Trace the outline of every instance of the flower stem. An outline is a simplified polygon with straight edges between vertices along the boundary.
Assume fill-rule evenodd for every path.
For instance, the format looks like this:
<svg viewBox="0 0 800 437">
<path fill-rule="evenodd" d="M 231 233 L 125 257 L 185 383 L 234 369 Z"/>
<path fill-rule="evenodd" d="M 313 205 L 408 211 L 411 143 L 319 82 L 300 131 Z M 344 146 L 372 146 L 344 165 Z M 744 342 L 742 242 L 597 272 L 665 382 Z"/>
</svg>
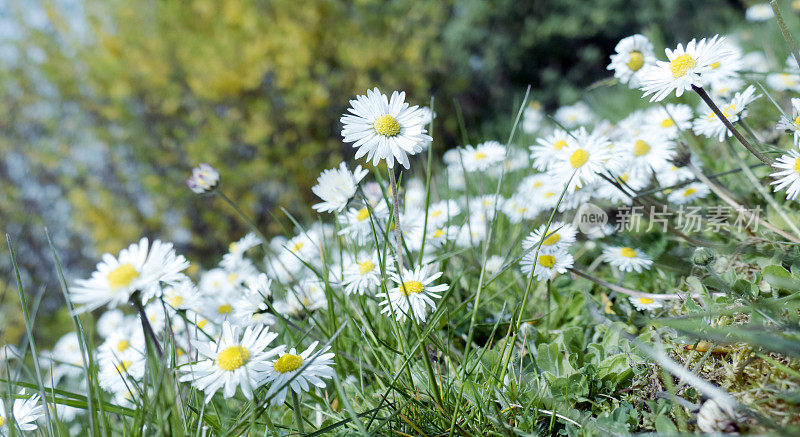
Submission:
<svg viewBox="0 0 800 437">
<path fill-rule="evenodd" d="M 131 301 L 139 314 L 142 327 L 144 334 L 150 337 L 156 352 L 159 357 L 164 356 L 155 333 L 149 322 L 140 298 L 140 292 L 136 291 L 131 297 Z"/>
<path fill-rule="evenodd" d="M 395 256 L 395 261 L 397 265 L 398 273 L 402 280 L 403 257 L 402 254 L 401 227 L 399 217 L 398 184 L 392 168 L 388 169 L 390 183 L 392 192 L 393 209 L 393 216 L 395 236 L 395 243 L 396 247 Z"/>
<path fill-rule="evenodd" d="M 784 21 L 777 4 L 777 0 L 771 0 L 770 4 L 772 8 L 776 19 L 780 28 L 784 38 L 799 68 L 800 66 L 800 55 L 791 35 Z"/>
<path fill-rule="evenodd" d="M 301 435 L 305 433 L 302 417 L 300 413 L 300 404 L 299 397 L 297 393 L 290 389 L 292 394 L 293 404 L 293 411 L 299 432 Z"/>
<path fill-rule="evenodd" d="M 702 87 L 698 87 L 693 85 L 692 88 L 701 98 L 734 136 L 750 153 L 770 167 L 772 166 L 772 162 L 760 152 L 753 147 L 741 134 L 733 125 L 721 111 Z"/>
<path fill-rule="evenodd" d="M 268 241 L 266 237 L 258 228 L 253 220 L 244 213 L 233 200 L 232 200 L 219 189 L 214 191 L 218 196 L 231 206 L 234 210 L 246 223 L 257 236 L 262 240 L 263 244 L 267 245 Z"/>
</svg>

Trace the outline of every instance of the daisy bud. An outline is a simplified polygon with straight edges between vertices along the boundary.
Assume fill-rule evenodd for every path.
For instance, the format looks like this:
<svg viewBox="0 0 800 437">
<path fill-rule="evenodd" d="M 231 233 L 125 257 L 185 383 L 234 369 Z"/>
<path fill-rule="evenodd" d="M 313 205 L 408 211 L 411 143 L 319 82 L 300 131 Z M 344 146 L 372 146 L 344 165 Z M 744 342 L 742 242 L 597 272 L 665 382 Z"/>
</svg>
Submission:
<svg viewBox="0 0 800 437">
<path fill-rule="evenodd" d="M 192 170 L 192 175 L 187 180 L 188 187 L 194 192 L 198 194 L 202 194 L 207 193 L 213 190 L 218 186 L 220 177 L 219 172 L 207 163 L 201 163 Z"/>
<path fill-rule="evenodd" d="M 716 254 L 714 250 L 706 247 L 699 247 L 695 249 L 692 258 L 692 262 L 696 265 L 702 267 L 707 267 L 711 265 L 716 259 Z"/>
</svg>

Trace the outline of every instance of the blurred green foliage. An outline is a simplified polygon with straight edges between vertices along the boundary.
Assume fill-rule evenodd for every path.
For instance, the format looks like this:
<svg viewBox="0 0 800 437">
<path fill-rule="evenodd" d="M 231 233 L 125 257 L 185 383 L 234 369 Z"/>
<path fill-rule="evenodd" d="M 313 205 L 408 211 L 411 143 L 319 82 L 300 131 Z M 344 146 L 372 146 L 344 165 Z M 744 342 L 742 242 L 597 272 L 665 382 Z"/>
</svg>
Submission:
<svg viewBox="0 0 800 437">
<path fill-rule="evenodd" d="M 43 223 L 61 232 L 56 241 L 75 258 L 64 257 L 67 268 L 80 265 L 103 251 L 114 251 L 143 234 L 173 240 L 193 259 L 215 260 L 220 248 L 245 230 L 221 202 L 192 195 L 183 182 L 192 165 L 206 161 L 221 170 L 224 190 L 254 216 L 267 233 L 280 233 L 289 222 L 278 207 L 309 220 L 310 187 L 321 169 L 353 156 L 340 141 L 339 117 L 352 97 L 375 85 L 386 91 L 405 89 L 412 104 L 425 104 L 435 95 L 438 118 L 436 133 L 438 151 L 455 144 L 460 136 L 452 102 L 459 101 L 471 132 L 494 136 L 507 131 L 511 109 L 526 85 L 533 85 L 534 97 L 550 106 L 578 99 L 581 88 L 607 76 L 606 59 L 619 39 L 632 33 L 660 29 L 668 42 L 716 33 L 743 14 L 741 4 L 730 1 L 664 0 L 632 3 L 624 0 L 443 1 L 323 0 L 229 0 L 155 1 L 89 0 L 65 2 L 41 1 L 42 19 L 29 19 L 34 3 L 21 2 L 8 10 L 22 27 L 14 39 L 17 61 L 0 67 L 0 94 L 4 102 L 0 115 L 0 151 L 24 154 L 29 179 L 59 187 L 54 198 L 68 203 L 55 226 L 45 215 L 54 213 L 47 198 L 35 209 L 19 191 L 21 183 L 1 174 L 9 188 L 0 209 L 0 219 L 19 224 L 15 237 L 40 241 L 25 245 L 45 255 L 21 261 L 25 269 L 51 270 L 49 252 L 43 244 Z"/>
</svg>

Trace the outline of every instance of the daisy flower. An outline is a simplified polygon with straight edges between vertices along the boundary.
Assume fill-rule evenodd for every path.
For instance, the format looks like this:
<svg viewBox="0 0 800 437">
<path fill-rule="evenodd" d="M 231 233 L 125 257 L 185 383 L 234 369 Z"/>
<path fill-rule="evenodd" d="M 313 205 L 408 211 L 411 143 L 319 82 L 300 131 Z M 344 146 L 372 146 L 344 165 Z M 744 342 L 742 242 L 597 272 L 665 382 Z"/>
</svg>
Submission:
<svg viewBox="0 0 800 437">
<path fill-rule="evenodd" d="M 772 8 L 769 3 L 761 3 L 753 5 L 747 8 L 745 12 L 745 17 L 747 21 L 755 22 L 766 21 L 771 20 L 774 16 L 774 12 Z"/>
<path fill-rule="evenodd" d="M 128 352 L 134 349 L 129 349 L 117 355 L 109 355 L 107 359 L 101 360 L 98 378 L 100 386 L 105 390 L 111 393 L 117 393 L 130 389 L 134 386 L 135 382 L 140 380 L 144 376 L 146 360 L 145 356 L 138 352 Z"/>
<path fill-rule="evenodd" d="M 361 251 L 354 258 L 346 257 L 342 281 L 346 295 L 354 294 L 363 295 L 367 293 L 372 294 L 376 291 L 381 282 L 381 278 L 380 265 L 377 252 L 371 252 Z M 386 268 L 391 267 L 387 264 Z"/>
<path fill-rule="evenodd" d="M 323 284 L 315 278 L 302 280 L 299 285 L 287 291 L 285 300 L 290 309 L 289 313 L 295 315 L 313 311 L 319 309 L 323 309 L 327 308 L 328 302 L 324 291 Z"/>
<path fill-rule="evenodd" d="M 624 191 L 620 190 L 617 186 L 605 180 L 598 182 L 598 186 L 595 193 L 597 197 L 609 200 L 613 202 L 620 202 L 628 205 L 632 204 L 632 199 L 629 194 L 631 190 L 635 193 L 640 191 L 648 185 L 651 178 L 652 172 L 647 172 L 639 171 L 637 172 L 625 172 L 616 177 L 616 182 L 626 190 Z M 659 170 L 664 167 L 658 167 Z"/>
<path fill-rule="evenodd" d="M 774 90 L 780 92 L 789 90 L 794 91 L 800 91 L 800 74 L 794 73 L 775 73 L 767 75 L 766 80 L 767 85 Z"/>
<path fill-rule="evenodd" d="M 164 243 L 156 239 L 150 247 L 147 237 L 142 238 L 138 244 L 132 244 L 127 248 L 122 250 L 117 257 L 107 253 L 97 265 L 96 270 L 88 280 L 78 280 L 70 290 L 72 301 L 82 306 L 77 311 L 90 311 L 105 305 L 110 309 L 126 302 L 135 291 L 141 291 L 144 301 L 160 293 L 160 283 L 175 284 L 187 278 L 181 272 L 189 267 L 189 262 L 182 256 L 176 254 L 171 243 Z"/>
<path fill-rule="evenodd" d="M 773 164 L 773 168 L 780 170 L 770 175 L 773 179 L 777 179 L 770 184 L 776 186 L 774 190 L 776 192 L 785 189 L 787 198 L 792 200 L 796 199 L 800 191 L 800 154 L 796 148 L 778 158 Z"/>
<path fill-rule="evenodd" d="M 529 220 L 535 218 L 541 210 L 532 206 L 528 197 L 517 194 L 506 200 L 501 205 L 501 210 L 509 219 L 510 223 L 519 223 L 524 220 Z"/>
<path fill-rule="evenodd" d="M 238 326 L 249 326 L 259 324 L 273 325 L 276 321 L 275 317 L 267 313 L 268 307 L 266 300 L 272 295 L 271 286 L 272 282 L 265 273 L 260 273 L 257 277 L 248 281 L 246 289 L 242 292 L 240 298 L 233 304 L 233 315 L 232 319 Z"/>
<path fill-rule="evenodd" d="M 253 233 L 248 233 L 238 241 L 229 244 L 229 253 L 234 256 L 241 257 L 250 249 L 259 245 L 262 243 L 261 239 Z"/>
<path fill-rule="evenodd" d="M 564 249 L 559 249 L 545 253 L 541 252 L 537 254 L 535 250 L 531 251 L 524 255 L 520 262 L 521 270 L 525 275 L 529 275 L 533 267 L 533 276 L 539 281 L 545 281 L 553 278 L 558 274 L 563 273 L 573 266 L 574 260 L 573 256 Z"/>
<path fill-rule="evenodd" d="M 203 194 L 212 191 L 218 186 L 220 178 L 220 173 L 207 163 L 201 163 L 192 170 L 192 175 L 187 180 L 188 187 L 194 192 L 198 194 Z"/>
<path fill-rule="evenodd" d="M 540 253 L 546 253 L 568 249 L 572 243 L 576 241 L 577 230 L 575 226 L 569 223 L 556 221 L 551 223 L 549 227 L 546 225 L 542 225 L 532 232 L 523 240 L 522 245 L 523 251 L 527 251 L 538 246 L 540 241 L 544 236 L 540 249 Z"/>
<path fill-rule="evenodd" d="M 645 118 L 649 128 L 654 128 L 659 132 L 669 139 L 676 139 L 679 135 L 679 131 L 690 129 L 692 125 L 693 115 L 692 109 L 689 105 L 683 104 L 673 104 L 669 103 L 663 107 L 654 107 L 646 113 Z"/>
<path fill-rule="evenodd" d="M 38 427 L 35 421 L 44 416 L 44 408 L 40 403 L 40 398 L 38 393 L 27 398 L 18 398 L 14 400 L 12 405 L 13 425 L 11 418 L 5 418 L 6 411 L 3 399 L 0 399 L 0 434 L 7 435 L 10 427 L 13 426 L 22 431 L 35 431 Z M 19 396 L 25 396 L 26 394 L 24 389 L 19 391 Z"/>
<path fill-rule="evenodd" d="M 557 159 L 557 155 L 566 148 L 571 137 L 566 131 L 559 129 L 555 129 L 551 134 L 543 138 L 537 139 L 537 144 L 529 147 L 530 152 L 530 156 L 533 161 L 533 167 L 540 171 L 548 169 Z"/>
<path fill-rule="evenodd" d="M 429 266 L 418 266 L 413 270 L 403 269 L 402 281 L 398 273 L 391 273 L 390 278 L 399 285 L 388 291 L 388 299 L 383 300 L 380 304 L 383 308 L 380 312 L 391 316 L 393 310 L 398 321 L 402 322 L 408 317 L 413 317 L 420 322 L 424 322 L 429 310 L 435 309 L 436 305 L 432 298 L 440 298 L 442 293 L 450 287 L 446 284 L 433 285 L 431 284 L 442 276 L 442 272 L 437 272 L 428 276 Z"/>
<path fill-rule="evenodd" d="M 267 365 L 261 373 L 261 384 L 271 383 L 266 397 L 271 399 L 271 405 L 282 405 L 290 389 L 298 395 L 309 390 L 312 385 L 318 388 L 326 388 L 326 383 L 322 380 L 333 378 L 335 373 L 332 367 L 334 354 L 329 352 L 330 347 L 326 347 L 314 353 L 319 342 L 314 341 L 304 352 L 298 354 L 295 348 L 290 349 L 289 352 L 282 352 L 278 358 Z"/>
<path fill-rule="evenodd" d="M 791 98 L 792 114 L 793 119 L 791 120 L 784 116 L 782 116 L 776 127 L 776 129 L 793 132 L 794 136 L 793 138 L 795 146 L 796 145 L 800 144 L 800 98 Z"/>
<path fill-rule="evenodd" d="M 235 393 L 238 386 L 244 395 L 246 399 L 253 399 L 253 390 L 262 384 L 259 374 L 270 367 L 269 359 L 285 350 L 285 345 L 268 349 L 269 344 L 277 337 L 276 333 L 269 332 L 267 326 L 247 327 L 240 337 L 238 328 L 225 321 L 222 325 L 222 333 L 219 341 L 202 342 L 196 345 L 200 358 L 198 362 L 179 368 L 184 374 L 179 380 L 183 382 L 190 381 L 194 387 L 206 393 L 205 403 L 208 403 L 219 389 L 223 389 L 224 397 L 230 399 Z"/>
<path fill-rule="evenodd" d="M 717 138 L 721 143 L 727 137 L 733 136 L 721 119 L 718 118 L 711 108 L 706 108 L 701 116 L 693 122 L 693 132 L 698 135 L 703 135 L 709 138 Z M 733 123 L 737 121 L 742 117 L 746 116 L 746 106 L 753 101 L 760 97 L 760 95 L 754 96 L 755 89 L 752 85 L 747 87 L 742 93 L 736 93 L 728 106 L 720 105 L 721 110 L 726 119 Z"/>
<path fill-rule="evenodd" d="M 523 117 L 522 128 L 525 133 L 532 134 L 539 130 L 544 116 L 541 103 L 532 100 L 525 109 L 523 113 Z"/>
<path fill-rule="evenodd" d="M 372 212 L 364 204 L 359 208 L 351 208 L 346 212 L 342 218 L 343 226 L 338 234 L 348 236 L 360 244 L 364 244 L 373 240 L 373 226 L 378 238 L 383 235 L 382 230 L 389 216 L 389 209 L 385 201 L 379 201 L 381 202 L 373 206 Z"/>
<path fill-rule="evenodd" d="M 615 54 L 611 55 L 611 62 L 606 69 L 614 71 L 614 76 L 618 78 L 622 84 L 628 84 L 630 88 L 636 88 L 639 83 L 639 74 L 644 68 L 655 64 L 656 60 L 653 50 L 653 44 L 643 35 L 639 34 L 635 34 L 619 41 L 615 48 Z"/>
<path fill-rule="evenodd" d="M 456 238 L 459 232 L 459 228 L 456 226 L 443 226 L 441 227 L 432 227 L 428 230 L 428 234 L 426 238 L 426 244 L 435 247 L 443 247 L 450 241 Z"/>
<path fill-rule="evenodd" d="M 674 147 L 674 142 L 656 133 L 646 133 L 628 142 L 623 143 L 621 155 L 625 162 L 626 171 L 637 176 L 641 174 L 650 176 L 656 169 L 662 168 L 672 159 L 675 152 Z"/>
<path fill-rule="evenodd" d="M 422 150 L 422 144 L 428 144 L 433 140 L 427 133 L 425 125 L 425 115 L 418 106 L 411 106 L 404 102 L 405 92 L 393 92 L 390 99 L 376 88 L 372 90 L 368 90 L 366 96 L 360 95 L 350 102 L 349 114 L 343 115 L 340 120 L 343 125 L 342 134 L 344 143 L 351 143 L 357 150 L 355 157 L 357 159 L 365 155 L 375 167 L 380 160 L 385 160 L 388 167 L 393 169 L 395 159 L 405 168 L 409 168 L 408 155 L 413 155 Z"/>
<path fill-rule="evenodd" d="M 644 92 L 643 97 L 653 94 L 650 101 L 661 101 L 674 91 L 676 96 L 680 97 L 684 91 L 690 90 L 694 86 L 703 87 L 707 82 L 703 75 L 713 69 L 712 64 L 719 62 L 727 56 L 726 52 L 721 52 L 723 38 L 715 36 L 708 40 L 704 38 L 698 42 L 693 38 L 685 47 L 680 43 L 675 50 L 668 49 L 664 50 L 669 61 L 656 61 L 656 65 L 649 67 L 641 73 L 641 83 L 639 88 Z"/>
<path fill-rule="evenodd" d="M 668 201 L 671 203 L 680 205 L 690 203 L 696 200 L 707 196 L 710 192 L 709 188 L 704 183 L 696 182 L 674 190 L 668 196 Z"/>
<path fill-rule="evenodd" d="M 201 296 L 198 289 L 189 279 L 173 286 L 166 287 L 163 292 L 163 301 L 172 309 L 176 310 L 195 309 L 201 302 Z"/>
<path fill-rule="evenodd" d="M 598 174 L 616 166 L 616 156 L 611 147 L 611 143 L 607 137 L 595 133 L 589 134 L 583 127 L 573 132 L 574 138 L 557 158 L 556 162 L 551 166 L 552 174 L 556 179 L 565 181 L 569 180 L 568 192 L 572 192 L 585 185 L 594 182 L 601 178 Z"/>
<path fill-rule="evenodd" d="M 610 246 L 603 249 L 603 258 L 613 266 L 617 267 L 620 271 L 627 272 L 635 271 L 636 273 L 640 273 L 644 270 L 648 270 L 654 261 L 644 252 L 630 247 L 614 246 Z"/>
<path fill-rule="evenodd" d="M 348 169 L 345 163 L 341 163 L 338 168 L 324 170 L 317 179 L 317 184 L 312 187 L 312 191 L 323 201 L 312 206 L 314 210 L 321 212 L 340 212 L 344 210 L 351 198 L 355 195 L 358 184 L 367 174 L 367 170 L 358 165 L 352 173 Z"/>
<path fill-rule="evenodd" d="M 441 227 L 454 217 L 460 214 L 461 211 L 456 201 L 451 199 L 447 199 L 431 204 L 428 210 L 428 227 Z"/>
<path fill-rule="evenodd" d="M 650 298 L 642 297 L 638 297 L 630 296 L 629 299 L 630 301 L 637 310 L 642 311 L 654 310 L 662 307 L 662 302 Z"/>
<path fill-rule="evenodd" d="M 113 332 L 98 349 L 97 357 L 102 362 L 117 362 L 122 359 L 127 359 L 128 356 L 134 356 L 141 355 L 145 348 L 145 340 L 141 329 L 137 329 L 136 325 L 130 324 L 120 328 Z"/>
<path fill-rule="evenodd" d="M 575 128 L 582 125 L 586 125 L 592 122 L 594 118 L 594 114 L 586 103 L 582 102 L 578 102 L 574 104 L 560 107 L 554 114 L 554 119 L 563 126 L 569 129 Z"/>
<path fill-rule="evenodd" d="M 505 158 L 506 149 L 499 142 L 493 141 L 488 141 L 475 147 L 471 146 L 465 146 L 461 153 L 464 169 L 468 172 L 485 171 L 494 166 L 502 162 Z"/>
</svg>

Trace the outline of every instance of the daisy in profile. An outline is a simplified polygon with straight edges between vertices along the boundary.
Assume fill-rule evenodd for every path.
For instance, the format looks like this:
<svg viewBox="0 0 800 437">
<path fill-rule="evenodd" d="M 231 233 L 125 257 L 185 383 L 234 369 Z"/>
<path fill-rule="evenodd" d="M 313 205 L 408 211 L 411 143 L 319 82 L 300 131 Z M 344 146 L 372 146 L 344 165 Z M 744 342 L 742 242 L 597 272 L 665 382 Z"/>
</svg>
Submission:
<svg viewBox="0 0 800 437">
<path fill-rule="evenodd" d="M 538 143 L 529 147 L 530 152 L 530 156 L 533 161 L 533 167 L 539 171 L 543 171 L 549 168 L 557 159 L 557 155 L 563 151 L 567 147 L 570 136 L 566 131 L 559 129 L 555 129 L 551 134 L 543 138 L 536 139 Z"/>
<path fill-rule="evenodd" d="M 583 102 L 578 102 L 572 105 L 562 106 L 555 112 L 554 117 L 557 122 L 568 129 L 572 129 L 584 125 L 590 124 L 594 119 L 594 114 L 587 104 Z"/>
<path fill-rule="evenodd" d="M 525 109 L 523 113 L 523 119 L 522 128 L 525 133 L 532 134 L 538 131 L 544 118 L 544 114 L 542 110 L 543 109 L 541 103 L 536 101 L 531 101 Z"/>
<path fill-rule="evenodd" d="M 277 319 L 272 315 L 267 313 L 268 307 L 266 303 L 272 292 L 271 290 L 272 280 L 268 278 L 266 274 L 260 273 L 257 277 L 249 279 L 246 287 L 241 294 L 240 298 L 234 303 L 232 316 L 231 320 L 236 324 L 243 327 L 260 324 L 271 325 L 275 323 Z"/>
<path fill-rule="evenodd" d="M 676 96 L 680 97 L 685 91 L 691 90 L 693 86 L 703 87 L 707 82 L 703 75 L 713 69 L 712 64 L 719 62 L 727 56 L 726 52 L 720 50 L 724 48 L 721 42 L 725 39 L 715 36 L 707 40 L 703 38 L 698 42 L 693 38 L 685 47 L 680 43 L 675 50 L 668 49 L 664 50 L 669 61 L 656 61 L 656 65 L 649 67 L 642 72 L 640 88 L 644 93 L 643 98 L 652 94 L 650 101 L 661 101 L 674 91 Z"/>
<path fill-rule="evenodd" d="M 791 98 L 792 112 L 793 119 L 789 120 L 786 116 L 782 116 L 777 125 L 776 129 L 788 131 L 794 134 L 793 140 L 795 145 L 800 144 L 800 98 Z"/>
<path fill-rule="evenodd" d="M 721 143 L 727 137 L 733 136 L 723 122 L 710 108 L 706 108 L 701 116 L 696 119 L 693 123 L 693 132 L 698 135 L 703 135 L 709 138 L 717 138 Z M 728 105 L 718 105 L 726 119 L 733 123 L 746 115 L 746 106 L 753 101 L 760 97 L 760 95 L 754 95 L 756 88 L 751 85 L 747 87 L 742 93 L 736 93 L 731 101 Z"/>
<path fill-rule="evenodd" d="M 695 182 L 674 190 L 668 196 L 668 202 L 675 204 L 687 204 L 695 201 L 696 200 L 707 196 L 710 192 L 709 188 L 703 183 L 699 182 Z"/>
<path fill-rule="evenodd" d="M 773 163 L 773 168 L 780 170 L 770 175 L 773 179 L 777 179 L 770 184 L 775 185 L 774 191 L 779 191 L 785 189 L 787 198 L 793 200 L 797 198 L 800 193 L 800 154 L 797 149 L 791 149 L 788 153 L 783 155 Z"/>
<path fill-rule="evenodd" d="M 613 168 L 618 164 L 616 154 L 612 151 L 611 142 L 607 137 L 595 133 L 589 134 L 583 127 L 573 132 L 574 141 L 570 142 L 563 152 L 557 156 L 556 162 L 551 166 L 552 174 L 555 178 L 565 181 L 569 180 L 568 192 L 572 192 L 583 186 L 594 182 L 601 177 L 597 174 Z"/>
<path fill-rule="evenodd" d="M 408 155 L 413 155 L 422 150 L 422 145 L 431 143 L 432 139 L 427 133 L 425 125 L 425 115 L 418 106 L 410 106 L 405 101 L 405 92 L 393 92 L 390 99 L 377 88 L 368 91 L 366 95 L 360 95 L 350 102 L 349 114 L 342 115 L 340 121 L 343 125 L 342 135 L 344 143 L 351 143 L 357 150 L 355 159 L 365 156 L 376 166 L 380 160 L 385 160 L 388 167 L 393 169 L 395 160 L 405 167 L 409 168 Z"/>
<path fill-rule="evenodd" d="M 358 165 L 352 173 L 348 169 L 345 163 L 341 163 L 338 168 L 324 170 L 317 179 L 317 184 L 312 187 L 312 191 L 323 201 L 312 206 L 314 210 L 321 212 L 340 212 L 345 209 L 351 198 L 355 195 L 358 184 L 367 174 L 367 170 Z"/>
<path fill-rule="evenodd" d="M 560 249 L 544 253 L 540 251 L 537 255 L 535 248 L 523 256 L 520 262 L 522 272 L 526 275 L 530 275 L 533 268 L 533 276 L 539 281 L 543 281 L 552 279 L 557 275 L 566 271 L 574 265 L 574 257 L 564 249 Z"/>
<path fill-rule="evenodd" d="M 105 305 L 110 309 L 125 303 L 135 291 L 141 291 L 143 301 L 160 294 L 160 283 L 175 284 L 186 279 L 182 271 L 189 267 L 189 263 L 183 256 L 176 254 L 171 243 L 164 243 L 156 239 L 150 247 L 148 238 L 142 238 L 138 244 L 132 244 L 127 248 L 122 250 L 117 257 L 107 253 L 97 265 L 96 270 L 88 280 L 77 280 L 70 290 L 72 301 L 80 305 L 79 312 L 90 311 Z"/>
<path fill-rule="evenodd" d="M 674 104 L 670 103 L 662 107 L 655 107 L 648 111 L 645 116 L 649 128 L 654 128 L 665 137 L 669 139 L 675 139 L 679 136 L 679 132 L 692 128 L 693 113 L 692 109 L 689 105 L 683 104 Z"/>
<path fill-rule="evenodd" d="M 435 309 L 436 305 L 432 298 L 440 298 L 442 293 L 450 287 L 446 284 L 433 285 L 431 284 L 442 276 L 442 272 L 437 272 L 428 276 L 429 266 L 418 266 L 413 270 L 403 269 L 402 281 L 398 273 L 391 273 L 390 278 L 398 285 L 388 291 L 389 296 L 379 304 L 383 306 L 381 313 L 391 315 L 393 311 L 398 321 L 403 322 L 408 317 L 413 317 L 419 322 L 424 322 L 429 311 Z"/>
<path fill-rule="evenodd" d="M 576 242 L 577 229 L 573 224 L 556 221 L 551 223 L 549 227 L 546 225 L 542 225 L 532 232 L 523 240 L 522 245 L 523 251 L 527 251 L 538 246 L 540 241 L 542 241 L 540 251 L 540 253 L 547 253 L 564 249 L 568 249 L 572 243 Z"/>
<path fill-rule="evenodd" d="M 271 342 L 277 337 L 276 333 L 269 332 L 267 326 L 247 327 L 240 336 L 239 329 L 226 321 L 222 325 L 222 333 L 219 340 L 205 342 L 195 345 L 200 357 L 198 362 L 180 368 L 184 375 L 179 378 L 183 382 L 191 382 L 192 386 L 206 393 L 205 403 L 209 402 L 217 391 L 223 389 L 224 398 L 230 398 L 235 394 L 238 386 L 247 400 L 253 398 L 253 390 L 262 384 L 258 375 L 269 367 L 269 359 L 285 350 L 285 345 L 267 349 Z"/>
<path fill-rule="evenodd" d="M 639 81 L 638 75 L 644 68 L 655 64 L 656 60 L 653 50 L 653 44 L 643 35 L 639 34 L 635 34 L 619 41 L 615 48 L 615 54 L 611 55 L 611 62 L 606 69 L 614 71 L 614 76 L 618 78 L 622 84 L 628 84 L 630 88 L 634 88 L 638 87 Z"/>
<path fill-rule="evenodd" d="M 782 73 L 774 73 L 767 75 L 766 80 L 767 85 L 774 90 L 780 92 L 789 90 L 794 91 L 800 91 L 800 75 L 795 72 L 789 73 L 784 72 Z"/>
<path fill-rule="evenodd" d="M 5 417 L 6 411 L 4 400 L 0 398 L 0 434 L 8 436 L 9 428 L 13 427 L 22 431 L 35 431 L 38 427 L 35 421 L 44 416 L 44 408 L 40 402 L 40 396 L 36 394 L 29 397 L 25 398 L 26 394 L 23 388 L 19 393 L 20 397 L 14 400 L 11 409 L 13 416 L 13 421 L 9 418 Z"/>
<path fill-rule="evenodd" d="M 252 233 L 248 233 L 239 240 L 229 244 L 229 254 L 238 257 L 242 257 L 248 250 L 261 244 L 262 242 L 259 237 Z"/>
<path fill-rule="evenodd" d="M 638 297 L 630 296 L 629 299 L 632 304 L 637 310 L 642 311 L 648 311 L 657 309 L 662 307 L 662 302 L 650 298 L 642 297 Z"/>
<path fill-rule="evenodd" d="M 282 405 L 285 401 L 286 397 L 290 390 L 298 395 L 309 390 L 311 385 L 320 388 L 326 388 L 326 383 L 322 380 L 333 378 L 335 373 L 332 367 L 334 354 L 329 352 L 330 346 L 314 352 L 319 342 L 314 341 L 306 350 L 298 354 L 294 347 L 287 352 L 282 352 L 277 359 L 268 364 L 260 375 L 260 384 L 270 384 L 266 397 L 271 399 L 271 405 Z"/>
<path fill-rule="evenodd" d="M 381 280 L 380 264 L 377 252 L 371 252 L 361 251 L 354 258 L 346 257 L 345 262 L 342 283 L 344 287 L 345 293 L 349 295 L 354 294 L 363 295 L 368 293 L 373 294 L 379 287 Z M 391 266 L 387 263 L 386 267 L 388 270 Z"/>
<path fill-rule="evenodd" d="M 774 12 L 772 8 L 768 2 L 756 4 L 747 8 L 745 12 L 745 17 L 747 21 L 755 22 L 768 21 L 774 17 Z"/>
<path fill-rule="evenodd" d="M 497 141 L 487 141 L 475 147 L 471 146 L 467 146 L 461 151 L 464 168 L 467 172 L 485 171 L 492 167 L 497 165 L 505 159 L 506 148 Z"/>
<path fill-rule="evenodd" d="M 644 252 L 631 247 L 615 246 L 610 246 L 603 249 L 603 258 L 613 266 L 617 267 L 620 271 L 627 272 L 635 271 L 636 273 L 640 273 L 644 270 L 648 270 L 654 261 Z"/>
</svg>

